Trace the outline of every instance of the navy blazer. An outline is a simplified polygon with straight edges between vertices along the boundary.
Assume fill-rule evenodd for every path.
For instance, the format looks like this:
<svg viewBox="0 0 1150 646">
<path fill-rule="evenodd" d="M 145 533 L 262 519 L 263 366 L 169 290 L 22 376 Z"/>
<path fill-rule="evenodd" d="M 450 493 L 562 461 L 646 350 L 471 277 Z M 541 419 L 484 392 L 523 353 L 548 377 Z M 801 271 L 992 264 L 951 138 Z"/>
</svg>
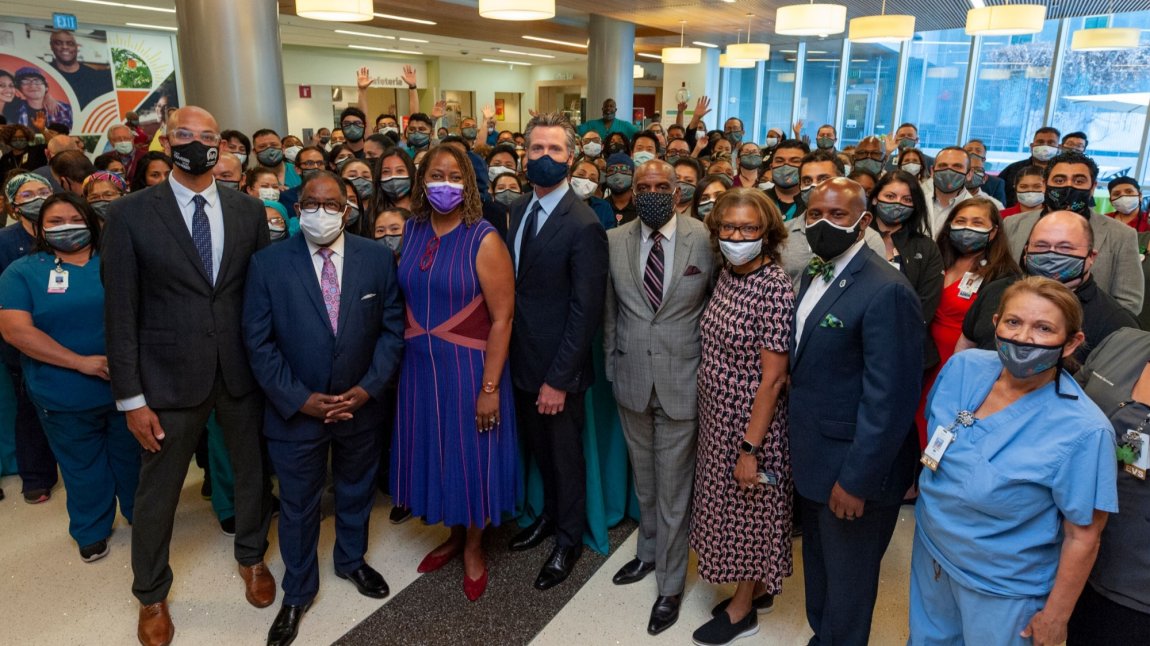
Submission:
<svg viewBox="0 0 1150 646">
<path fill-rule="evenodd" d="M 302 235 L 268 247 L 251 258 L 244 304 L 243 331 L 254 375 L 267 396 L 263 433 L 273 439 L 318 439 L 327 433 L 358 432 L 383 423 L 382 393 L 398 367 L 403 343 L 403 314 L 392 251 L 379 243 L 345 233 L 345 252 L 337 336 L 333 334 L 307 243 Z M 358 384 L 373 398 L 353 415 L 351 422 L 330 425 L 299 412 L 311 393 L 340 394 Z"/>
<path fill-rule="evenodd" d="M 526 256 L 519 261 L 516 279 L 515 308 L 510 353 L 512 378 L 516 389 L 537 392 L 544 383 L 565 392 L 583 392 L 593 383 L 592 342 L 602 323 L 608 268 L 608 244 L 605 230 L 589 206 L 569 189 L 533 240 Z M 529 194 L 513 204 L 510 212 L 511 222 L 506 241 L 513 258 L 516 254 L 515 239 L 531 199 Z"/>
<path fill-rule="evenodd" d="M 798 348 L 794 347 L 798 306 L 812 279 L 804 274 L 796 304 L 796 321 L 792 338 L 789 408 L 790 446 L 795 484 L 801 496 L 825 504 L 836 481 L 850 494 L 883 503 L 899 502 L 912 482 L 918 451 L 918 437 L 913 424 L 922 386 L 924 325 L 918 296 L 902 274 L 864 245 L 811 311 Z"/>
</svg>

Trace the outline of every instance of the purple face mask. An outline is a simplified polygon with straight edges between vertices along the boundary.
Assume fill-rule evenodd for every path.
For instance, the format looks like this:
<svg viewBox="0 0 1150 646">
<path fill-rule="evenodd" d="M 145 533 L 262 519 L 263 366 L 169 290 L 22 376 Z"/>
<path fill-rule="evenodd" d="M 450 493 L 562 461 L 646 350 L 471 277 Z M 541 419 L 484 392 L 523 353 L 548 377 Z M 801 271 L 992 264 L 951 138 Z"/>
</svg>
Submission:
<svg viewBox="0 0 1150 646">
<path fill-rule="evenodd" d="M 463 202 L 463 185 L 458 183 L 444 182 L 428 182 L 426 186 L 426 193 L 429 201 L 435 211 L 441 214 L 446 214 L 455 210 Z"/>
</svg>

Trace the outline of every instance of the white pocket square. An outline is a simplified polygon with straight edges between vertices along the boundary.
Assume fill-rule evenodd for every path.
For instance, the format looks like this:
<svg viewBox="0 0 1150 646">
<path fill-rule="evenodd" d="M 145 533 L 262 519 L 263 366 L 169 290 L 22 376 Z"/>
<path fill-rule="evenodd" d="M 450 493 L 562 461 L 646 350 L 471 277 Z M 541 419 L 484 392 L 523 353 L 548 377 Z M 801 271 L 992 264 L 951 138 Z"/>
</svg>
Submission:
<svg viewBox="0 0 1150 646">
<path fill-rule="evenodd" d="M 361 297 L 361 301 L 366 300 L 377 297 L 377 293 L 370 293 Z"/>
</svg>

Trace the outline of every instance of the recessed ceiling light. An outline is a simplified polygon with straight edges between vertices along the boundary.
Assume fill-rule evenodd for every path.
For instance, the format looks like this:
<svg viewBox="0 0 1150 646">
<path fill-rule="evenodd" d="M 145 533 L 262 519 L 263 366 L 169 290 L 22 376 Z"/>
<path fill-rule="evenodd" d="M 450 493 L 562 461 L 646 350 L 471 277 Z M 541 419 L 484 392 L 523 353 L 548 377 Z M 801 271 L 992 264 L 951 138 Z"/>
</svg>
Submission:
<svg viewBox="0 0 1150 646">
<path fill-rule="evenodd" d="M 175 27 L 163 26 L 159 25 L 147 24 L 129 22 L 124 24 L 127 26 L 149 29 L 162 30 L 175 32 L 179 30 Z"/>
<path fill-rule="evenodd" d="M 985 4 L 984 0 L 969 0 L 971 7 L 977 9 L 985 8 Z"/>
<path fill-rule="evenodd" d="M 532 36 L 523 35 L 522 38 L 533 41 L 542 42 L 586 49 L 589 45 L 585 43 L 579 43 Z"/>
<path fill-rule="evenodd" d="M 415 55 L 420 55 L 420 52 L 415 51 L 386 48 L 357 45 L 349 45 L 346 47 L 353 49 L 393 53 Z"/>
<path fill-rule="evenodd" d="M 338 29 L 334 32 L 340 34 L 357 36 L 374 38 L 395 40 L 394 36 L 355 31 L 341 30 Z"/>
<path fill-rule="evenodd" d="M 168 8 L 134 4 L 104 0 L 73 0 L 73 1 L 82 3 L 133 9 L 169 13 L 174 13 L 177 11 L 173 8 Z"/>
<path fill-rule="evenodd" d="M 482 61 L 484 62 L 514 65 L 531 66 L 531 63 L 520 62 L 497 59 L 483 58 Z"/>
<path fill-rule="evenodd" d="M 525 56 L 538 58 L 553 59 L 556 57 L 552 55 L 531 53 L 529 52 L 522 52 L 514 50 L 498 49 L 498 52 L 507 54 Z"/>
<path fill-rule="evenodd" d="M 635 55 L 656 60 L 662 60 L 662 57 L 659 55 L 642 52 L 640 52 Z"/>
<path fill-rule="evenodd" d="M 418 43 L 429 43 L 428 40 L 412 38 L 404 37 L 399 38 L 400 41 Z"/>
<path fill-rule="evenodd" d="M 793 54 L 797 53 L 797 50 L 791 49 L 786 49 L 784 50 L 779 50 L 781 54 L 782 53 L 788 53 Z"/>
<path fill-rule="evenodd" d="M 719 46 L 715 44 L 710 43 L 701 41 L 692 41 L 692 44 L 702 47 L 711 48 L 718 48 Z"/>
<path fill-rule="evenodd" d="M 426 25 L 437 25 L 437 22 L 432 21 L 388 14 L 378 13 L 374 13 L 373 15 L 378 18 L 394 20 Z"/>
</svg>

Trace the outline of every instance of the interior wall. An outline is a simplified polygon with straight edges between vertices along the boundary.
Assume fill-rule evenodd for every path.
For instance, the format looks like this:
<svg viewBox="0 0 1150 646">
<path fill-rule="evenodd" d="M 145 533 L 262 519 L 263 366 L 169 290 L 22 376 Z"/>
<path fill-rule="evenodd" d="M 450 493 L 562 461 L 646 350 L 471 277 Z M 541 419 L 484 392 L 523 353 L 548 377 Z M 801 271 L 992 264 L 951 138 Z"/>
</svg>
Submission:
<svg viewBox="0 0 1150 646">
<path fill-rule="evenodd" d="M 332 116 L 331 85 L 311 85 L 311 98 L 299 98 L 298 84 L 285 84 L 285 93 L 289 133 L 302 137 L 302 130 L 307 127 L 317 131 L 320 127 L 334 128 L 334 120 Z"/>
<path fill-rule="evenodd" d="M 528 114 L 521 111 L 520 107 L 521 99 L 521 94 L 517 93 L 512 93 L 496 92 L 494 97 L 495 99 L 504 101 L 504 117 L 502 121 L 497 119 L 495 128 L 498 130 L 510 130 L 513 132 L 521 132 L 525 124 L 522 116 Z"/>
</svg>

